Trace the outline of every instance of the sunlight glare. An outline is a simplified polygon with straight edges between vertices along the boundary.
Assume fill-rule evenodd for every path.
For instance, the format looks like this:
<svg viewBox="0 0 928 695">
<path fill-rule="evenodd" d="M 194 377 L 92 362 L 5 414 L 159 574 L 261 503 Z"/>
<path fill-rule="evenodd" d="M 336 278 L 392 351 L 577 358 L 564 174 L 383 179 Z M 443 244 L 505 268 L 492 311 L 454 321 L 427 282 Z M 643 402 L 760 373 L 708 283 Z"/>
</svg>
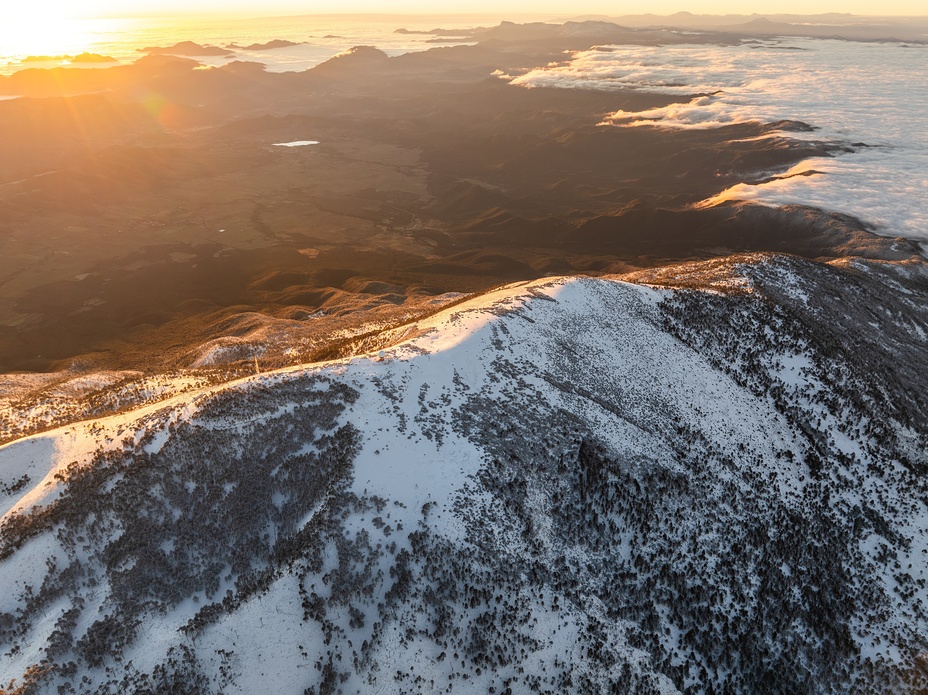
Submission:
<svg viewBox="0 0 928 695">
<path fill-rule="evenodd" d="M 76 54 L 88 50 L 100 23 L 107 20 L 80 19 L 74 16 L 74 3 L 56 2 L 52 0 L 37 2 L 22 2 L 0 9 L 0 45 L 4 54 L 24 57 L 30 55 L 49 55 Z"/>
</svg>

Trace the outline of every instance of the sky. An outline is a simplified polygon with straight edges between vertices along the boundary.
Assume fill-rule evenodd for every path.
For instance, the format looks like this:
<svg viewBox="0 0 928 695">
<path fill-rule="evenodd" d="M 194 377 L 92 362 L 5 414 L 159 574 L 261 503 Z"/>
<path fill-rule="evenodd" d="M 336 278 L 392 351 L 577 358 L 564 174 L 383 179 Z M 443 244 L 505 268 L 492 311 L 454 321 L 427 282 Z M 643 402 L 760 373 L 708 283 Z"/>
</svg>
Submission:
<svg viewBox="0 0 928 695">
<path fill-rule="evenodd" d="M 367 12 L 384 13 L 422 13 L 433 15 L 441 13 L 552 14 L 569 16 L 577 14 L 594 13 L 613 15 L 653 13 L 668 14 L 683 10 L 703 14 L 799 13 L 806 14 L 837 12 L 870 15 L 928 15 L 924 0 L 756 0 L 749 2 L 734 0 L 649 0 L 645 2 L 617 2 L 613 0 L 491 0 L 444 0 L 440 5 L 430 0 L 56 0 L 6 0 L 0 7 L 0 23 L 30 23 L 53 17 L 85 17 L 223 13 L 252 16 L 265 15 Z"/>
</svg>

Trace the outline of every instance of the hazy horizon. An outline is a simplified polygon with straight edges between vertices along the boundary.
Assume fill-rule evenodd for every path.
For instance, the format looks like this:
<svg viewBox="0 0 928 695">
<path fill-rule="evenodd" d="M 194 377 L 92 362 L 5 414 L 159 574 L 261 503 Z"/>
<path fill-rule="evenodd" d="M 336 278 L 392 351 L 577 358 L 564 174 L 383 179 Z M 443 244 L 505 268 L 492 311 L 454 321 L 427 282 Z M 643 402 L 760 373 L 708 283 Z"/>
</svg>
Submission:
<svg viewBox="0 0 928 695">
<path fill-rule="evenodd" d="M 355 15 L 380 16 L 459 16 L 566 17 L 589 14 L 596 14 L 613 17 L 643 15 L 669 16 L 680 13 L 715 16 L 783 15 L 790 14 L 811 16 L 826 14 L 853 15 L 863 17 L 928 17 L 922 3 L 911 0 L 894 0 L 884 3 L 876 3 L 871 0 L 822 0 L 812 3 L 790 0 L 783 2 L 763 2 L 747 5 L 729 0 L 706 0 L 696 3 L 681 3 L 674 0 L 659 0 L 646 6 L 622 5 L 594 0 L 565 9 L 564 4 L 549 0 L 538 2 L 513 1 L 503 4 L 496 2 L 458 2 L 444 5 L 438 11 L 432 3 L 416 0 L 390 4 L 387 9 L 383 4 L 366 0 L 354 0 L 350 2 L 318 2 L 311 5 L 290 0 L 268 3 L 257 3 L 252 0 L 194 0 L 188 3 L 177 0 L 131 0 L 90 0 L 77 5 L 59 0 L 45 0 L 27 5 L 0 10 L 0 17 L 8 24 L 30 21 L 48 21 L 52 18 L 119 18 L 210 17 L 345 16 Z"/>
</svg>

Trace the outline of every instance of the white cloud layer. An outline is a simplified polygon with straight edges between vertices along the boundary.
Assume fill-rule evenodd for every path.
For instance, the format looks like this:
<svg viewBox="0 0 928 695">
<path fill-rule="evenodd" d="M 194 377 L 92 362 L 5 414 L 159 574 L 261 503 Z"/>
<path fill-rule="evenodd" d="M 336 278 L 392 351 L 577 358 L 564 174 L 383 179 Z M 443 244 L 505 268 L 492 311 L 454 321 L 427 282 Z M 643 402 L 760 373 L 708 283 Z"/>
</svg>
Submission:
<svg viewBox="0 0 928 695">
<path fill-rule="evenodd" d="M 749 200 L 772 205 L 799 203 L 851 214 L 875 226 L 878 232 L 928 242 L 928 46 L 905 47 L 898 44 L 796 39 L 785 43 L 770 41 L 739 46 L 684 45 L 651 47 L 609 47 L 578 53 L 568 65 L 535 70 L 512 81 L 525 86 L 590 87 L 600 89 L 632 89 L 698 96 L 685 103 L 634 113 L 620 111 L 607 118 L 605 123 L 627 127 L 655 125 L 676 128 L 713 128 L 737 122 L 795 120 L 817 127 L 813 134 L 790 133 L 791 137 L 869 145 L 838 157 L 810 159 L 795 167 L 791 174 L 814 169 L 823 174 L 783 179 L 755 186 L 741 184 L 732 188 L 711 202 L 732 199 Z"/>
</svg>

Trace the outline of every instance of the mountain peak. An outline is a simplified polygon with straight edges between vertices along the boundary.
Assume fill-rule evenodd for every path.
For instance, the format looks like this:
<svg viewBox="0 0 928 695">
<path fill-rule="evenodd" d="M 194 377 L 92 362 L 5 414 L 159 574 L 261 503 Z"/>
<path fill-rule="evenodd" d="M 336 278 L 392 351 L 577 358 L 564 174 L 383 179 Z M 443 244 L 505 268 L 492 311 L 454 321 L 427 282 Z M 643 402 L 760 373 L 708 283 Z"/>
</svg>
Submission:
<svg viewBox="0 0 928 695">
<path fill-rule="evenodd" d="M 596 691 L 621 683 L 681 691 L 695 674 L 718 689 L 763 691 L 767 672 L 792 691 L 811 678 L 827 692 L 885 683 L 914 669 L 915 652 L 890 651 L 885 644 L 917 644 L 925 624 L 926 533 L 922 523 L 928 423 L 925 328 L 924 265 L 859 261 L 826 265 L 765 253 L 626 276 L 648 285 L 607 278 L 561 277 L 504 286 L 384 335 L 366 356 L 286 369 L 188 393 L 154 406 L 33 436 L 0 448 L 4 515 L 0 533 L 0 575 L 10 590 L 2 599 L 8 668 L 46 689 L 80 680 L 87 689 L 143 691 L 164 680 L 196 684 L 199 692 L 259 691 L 273 662 L 276 689 L 385 686 L 430 693 L 437 683 L 466 679 L 468 688 Z M 881 341 L 869 340 L 862 315 L 836 316 L 851 296 L 880 329 Z M 715 595 L 727 596 L 724 631 L 707 607 Z M 906 568 L 907 599 L 896 592 L 897 562 Z M 873 672 L 871 655 L 879 655 L 885 670 Z M 720 649 L 731 669 L 715 669 Z M 29 670 L 45 658 L 51 669 Z"/>
</svg>

